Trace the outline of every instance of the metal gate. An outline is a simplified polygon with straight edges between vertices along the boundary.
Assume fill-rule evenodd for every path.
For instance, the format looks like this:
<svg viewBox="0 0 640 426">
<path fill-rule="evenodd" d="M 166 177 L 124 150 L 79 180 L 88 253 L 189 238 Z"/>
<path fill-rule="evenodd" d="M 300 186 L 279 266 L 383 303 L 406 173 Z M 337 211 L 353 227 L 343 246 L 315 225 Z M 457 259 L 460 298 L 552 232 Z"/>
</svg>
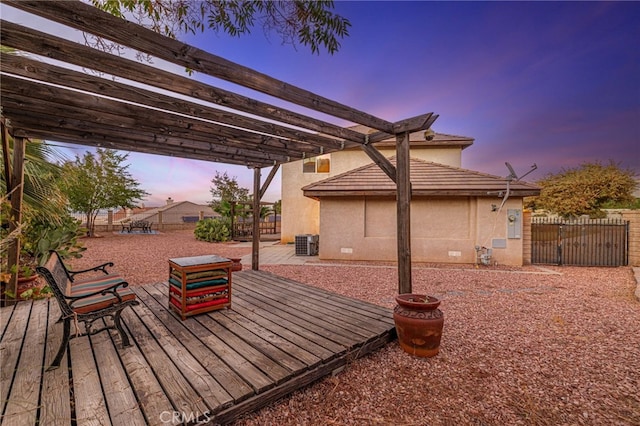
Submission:
<svg viewBox="0 0 640 426">
<path fill-rule="evenodd" d="M 629 222 L 621 220 L 585 220 L 569 221 L 561 219 L 533 218 L 531 226 L 532 236 L 532 264 L 547 264 L 589 266 L 628 266 L 628 244 Z"/>
</svg>

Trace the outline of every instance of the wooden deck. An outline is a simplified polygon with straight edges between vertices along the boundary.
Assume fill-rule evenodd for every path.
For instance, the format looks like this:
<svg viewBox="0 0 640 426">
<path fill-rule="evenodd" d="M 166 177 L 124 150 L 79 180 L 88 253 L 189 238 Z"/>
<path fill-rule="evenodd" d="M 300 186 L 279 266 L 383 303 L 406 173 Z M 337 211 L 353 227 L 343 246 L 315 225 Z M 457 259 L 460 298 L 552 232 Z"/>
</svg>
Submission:
<svg viewBox="0 0 640 426">
<path fill-rule="evenodd" d="M 205 423 L 228 423 L 244 413 L 254 411 L 327 375 L 349 362 L 383 346 L 396 337 L 391 310 L 331 293 L 265 272 L 243 271 L 234 274 L 232 308 L 195 316 L 182 321 L 167 308 L 167 283 L 157 283 L 134 288 L 142 304 L 127 311 L 123 321 L 135 342 L 134 346 L 122 349 L 118 333 L 100 333 L 94 336 L 72 339 L 60 369 L 49 372 L 44 371 L 55 354 L 61 338 L 62 325 L 56 322 L 59 312 L 55 299 L 21 303 L 0 310 L 0 343 L 2 423 L 9 425 L 41 424 L 46 425 L 155 425 L 185 423 L 196 420 Z"/>
</svg>

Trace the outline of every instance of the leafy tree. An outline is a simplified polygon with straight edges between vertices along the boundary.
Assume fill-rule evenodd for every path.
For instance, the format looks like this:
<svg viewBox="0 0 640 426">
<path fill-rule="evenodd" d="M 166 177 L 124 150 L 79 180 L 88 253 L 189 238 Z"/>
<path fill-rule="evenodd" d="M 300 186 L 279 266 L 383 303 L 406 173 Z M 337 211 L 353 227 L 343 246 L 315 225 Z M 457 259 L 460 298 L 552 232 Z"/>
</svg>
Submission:
<svg viewBox="0 0 640 426">
<path fill-rule="evenodd" d="M 632 171 L 622 169 L 612 161 L 607 165 L 603 165 L 598 162 L 585 163 L 578 167 L 565 170 L 557 174 L 551 174 L 537 183 L 542 187 L 540 196 L 534 200 L 534 207 L 546 209 L 565 217 L 578 216 L 587 214 L 594 218 L 605 216 L 601 210 L 607 203 L 624 203 L 633 201 L 632 194 L 637 185 Z"/>
<path fill-rule="evenodd" d="M 46 261 L 50 250 L 56 249 L 64 257 L 80 257 L 84 249 L 77 238 L 82 233 L 76 220 L 68 214 L 67 199 L 58 185 L 62 175 L 62 168 L 56 163 L 65 159 L 52 145 L 42 141 L 33 139 L 26 142 L 25 151 L 23 188 L 22 219 L 17 232 L 9 233 L 8 222 L 12 214 L 8 196 L 2 196 L 0 215 L 2 226 L 0 230 L 0 257 L 8 260 L 9 243 L 15 238 L 20 238 L 19 269 L 16 265 L 0 264 L 0 270 L 7 271 L 15 269 L 27 274 L 35 273 L 33 267 Z M 0 165 L 0 189 L 4 195 L 8 191 L 3 161 Z M 14 141 L 9 137 L 8 150 L 2 154 L 10 159 L 13 155 Z"/>
<path fill-rule="evenodd" d="M 33 139 L 28 141 L 25 146 L 24 174 L 23 183 L 23 220 L 28 222 L 34 216 L 45 216 L 48 222 L 57 223 L 63 220 L 66 215 L 66 198 L 59 188 L 57 184 L 62 172 L 61 167 L 55 163 L 65 159 L 53 146 L 42 141 Z M 0 189 L 4 194 L 8 193 L 3 160 L 0 164 Z M 3 152 L 3 156 L 13 157 L 13 138 L 9 137 L 9 152 Z"/>
<path fill-rule="evenodd" d="M 263 220 L 264 220 L 273 213 L 273 211 L 272 207 L 268 206 L 261 206 L 260 209 L 260 219 Z"/>
<path fill-rule="evenodd" d="M 86 215 L 86 222 L 89 236 L 94 236 L 95 219 L 100 209 L 120 208 L 133 208 L 145 196 L 150 194 L 139 188 L 139 184 L 128 172 L 128 165 L 121 165 L 127 158 L 129 154 L 119 154 L 114 150 L 99 148 L 95 154 L 87 151 L 81 159 L 78 155 L 74 162 L 68 162 L 63 165 L 65 176 L 61 187 L 69 200 L 70 208 L 74 211 L 81 212 Z"/>
<path fill-rule="evenodd" d="M 220 172 L 216 172 L 215 176 L 211 181 L 213 185 L 210 190 L 213 199 L 209 204 L 213 210 L 225 217 L 231 217 L 231 203 L 240 203 L 249 201 L 249 190 L 245 188 L 240 187 L 236 177 L 229 177 L 227 173 L 220 174 Z"/>
<path fill-rule="evenodd" d="M 348 36 L 348 30 L 351 24 L 347 19 L 333 13 L 334 2 L 330 0 L 310 1 L 280 1 L 268 0 L 262 1 L 238 0 L 92 0 L 93 5 L 119 17 L 130 16 L 136 19 L 138 23 L 167 36 L 174 38 L 180 33 L 192 33 L 203 32 L 208 28 L 217 32 L 223 32 L 235 37 L 250 33 L 254 26 L 261 25 L 265 34 L 273 30 L 280 35 L 284 44 L 295 45 L 299 43 L 310 48 L 313 53 L 318 54 L 321 47 L 325 48 L 331 55 L 340 48 L 339 39 Z M 96 40 L 94 44 L 105 47 L 104 40 Z"/>
</svg>

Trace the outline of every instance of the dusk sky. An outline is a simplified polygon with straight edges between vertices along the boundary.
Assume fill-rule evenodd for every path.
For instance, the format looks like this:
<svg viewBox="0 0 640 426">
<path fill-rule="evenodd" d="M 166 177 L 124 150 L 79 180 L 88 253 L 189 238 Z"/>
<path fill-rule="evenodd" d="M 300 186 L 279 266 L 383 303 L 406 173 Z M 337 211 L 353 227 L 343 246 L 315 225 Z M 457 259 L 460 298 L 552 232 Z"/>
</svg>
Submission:
<svg viewBox="0 0 640 426">
<path fill-rule="evenodd" d="M 314 55 L 305 46 L 282 45 L 278 34 L 265 36 L 261 28 L 254 28 L 252 35 L 239 38 L 209 32 L 181 39 L 212 53 L 310 91 L 393 122 L 428 112 L 440 114 L 433 128 L 436 132 L 473 137 L 474 145 L 463 151 L 462 167 L 501 176 L 509 174 L 504 161 L 510 162 L 520 176 L 536 163 L 539 169 L 525 179 L 531 181 L 589 161 L 613 162 L 640 175 L 640 2 L 355 2 L 336 2 L 335 12 L 351 20 L 350 36 L 342 40 L 339 53 Z M 132 153 L 129 157 L 131 173 L 151 195 L 144 204 L 161 205 L 167 197 L 201 203 L 210 201 L 211 180 L 217 170 L 237 177 L 241 186 L 252 188 L 252 172 L 244 167 Z M 195 78 L 275 104 L 273 99 L 197 74 Z M 264 200 L 274 201 L 280 198 L 279 177 L 272 184 Z M 6 7 L 2 6 L 3 19 L 14 20 Z"/>
</svg>

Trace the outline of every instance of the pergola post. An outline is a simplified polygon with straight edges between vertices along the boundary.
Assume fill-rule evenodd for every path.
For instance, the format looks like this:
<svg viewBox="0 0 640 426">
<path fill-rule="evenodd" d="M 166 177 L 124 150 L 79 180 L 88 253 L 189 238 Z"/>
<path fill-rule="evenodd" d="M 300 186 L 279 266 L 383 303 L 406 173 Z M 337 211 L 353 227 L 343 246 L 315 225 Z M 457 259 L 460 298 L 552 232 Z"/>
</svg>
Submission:
<svg viewBox="0 0 640 426">
<path fill-rule="evenodd" d="M 396 135 L 396 145 L 397 165 L 396 169 L 397 203 L 397 246 L 398 268 L 398 290 L 399 294 L 408 293 L 412 293 L 411 258 L 411 237 L 410 233 L 411 223 L 410 211 L 411 195 L 410 168 L 410 145 L 409 132 L 405 132 Z"/>
<path fill-rule="evenodd" d="M 11 188 L 7 188 L 11 201 L 11 211 L 9 219 L 9 234 L 14 233 L 20 226 L 22 218 L 22 207 L 24 174 L 25 140 L 21 137 L 13 137 L 13 154 L 10 180 L 11 184 Z M 7 256 L 7 263 L 9 268 L 15 265 L 19 266 L 20 240 L 17 235 L 9 241 Z M 18 285 L 18 273 L 17 270 L 12 275 L 7 287 L 8 291 L 17 297 Z M 13 305 L 16 300 L 6 296 L 7 305 Z"/>
<path fill-rule="evenodd" d="M 252 227 L 253 225 L 252 234 L 252 270 L 256 271 L 259 270 L 259 254 L 260 232 L 259 222 L 260 218 L 260 212 L 261 190 L 260 186 L 261 174 L 261 169 L 255 166 L 254 171 L 253 200 L 253 220 Z"/>
</svg>

